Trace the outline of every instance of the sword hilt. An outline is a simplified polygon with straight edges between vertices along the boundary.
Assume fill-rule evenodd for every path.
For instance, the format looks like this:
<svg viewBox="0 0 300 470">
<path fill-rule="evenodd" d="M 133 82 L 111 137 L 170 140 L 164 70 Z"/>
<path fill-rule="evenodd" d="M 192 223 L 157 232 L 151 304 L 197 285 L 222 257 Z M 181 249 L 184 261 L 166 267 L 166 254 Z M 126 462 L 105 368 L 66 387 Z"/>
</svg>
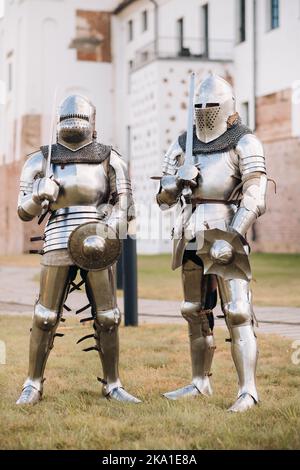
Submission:
<svg viewBox="0 0 300 470">
<path fill-rule="evenodd" d="M 187 184 L 188 185 L 185 185 L 182 191 L 182 195 L 186 201 L 187 202 L 189 202 L 191 200 L 192 192 L 191 186 Z"/>
<path fill-rule="evenodd" d="M 185 198 L 186 202 L 189 202 L 191 198 L 192 194 L 192 187 L 196 187 L 196 182 L 195 180 L 199 174 L 199 170 L 193 165 L 186 164 L 179 168 L 177 174 L 178 178 L 184 183 L 184 186 L 182 190 L 182 196 Z"/>
</svg>

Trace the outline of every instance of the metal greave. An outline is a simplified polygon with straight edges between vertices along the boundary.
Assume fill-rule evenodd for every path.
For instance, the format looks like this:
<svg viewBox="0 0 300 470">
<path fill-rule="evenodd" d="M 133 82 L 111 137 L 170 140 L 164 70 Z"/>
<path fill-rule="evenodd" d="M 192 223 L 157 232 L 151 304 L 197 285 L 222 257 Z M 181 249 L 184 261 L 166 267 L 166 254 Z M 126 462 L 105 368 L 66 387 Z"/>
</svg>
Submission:
<svg viewBox="0 0 300 470">
<path fill-rule="evenodd" d="M 256 386 L 256 372 L 258 353 L 257 342 L 254 333 L 252 325 L 246 325 L 229 329 L 231 338 L 231 352 L 238 376 L 239 384 L 238 397 L 246 393 L 250 394 L 254 399 L 256 403 L 259 400 Z"/>
<path fill-rule="evenodd" d="M 190 345 L 190 350 L 192 370 L 192 382 L 201 394 L 208 395 L 212 394 L 209 378 L 215 347 L 212 326 L 209 321 L 209 317 L 212 316 L 212 311 L 205 309 L 205 303 L 207 294 L 208 282 L 208 278 L 204 276 L 202 266 L 197 264 L 191 260 L 187 260 L 182 267 L 182 278 L 185 301 L 182 303 L 181 312 L 183 317 L 187 320 Z"/>
<path fill-rule="evenodd" d="M 42 393 L 43 389 L 44 375 L 45 368 L 50 352 L 53 347 L 54 338 L 59 322 L 64 301 L 66 297 L 71 276 L 71 271 L 70 267 L 49 267 L 43 266 L 41 271 L 40 280 L 40 293 L 39 298 L 35 306 L 31 334 L 30 336 L 28 376 L 22 388 L 31 385 Z"/>
<path fill-rule="evenodd" d="M 256 385 L 256 371 L 258 355 L 257 341 L 254 333 L 253 322 L 253 313 L 251 301 L 251 295 L 248 282 L 240 279 L 224 280 L 218 277 L 218 282 L 219 290 L 222 302 L 222 307 L 225 317 L 231 340 L 231 352 L 238 376 L 239 384 L 238 397 L 244 394 L 248 394 L 252 396 L 256 403 L 259 400 Z"/>
<path fill-rule="evenodd" d="M 43 390 L 44 372 L 47 360 L 53 345 L 56 330 L 59 323 L 59 312 L 47 312 L 49 320 L 48 323 L 47 328 L 43 328 L 43 326 L 35 313 L 30 337 L 29 356 L 29 364 L 28 377 L 23 386 L 31 385 L 42 393 Z M 36 304 L 35 311 L 39 311 L 43 308 L 40 304 Z"/>
<path fill-rule="evenodd" d="M 212 391 L 209 379 L 215 347 L 214 338 L 212 331 L 207 334 L 207 327 L 206 323 L 208 323 L 207 316 L 205 313 L 199 312 L 201 315 L 199 323 L 188 321 L 188 326 L 190 345 L 190 350 L 192 370 L 192 383 L 195 385 L 199 392 L 205 395 L 211 395 Z"/>
<path fill-rule="evenodd" d="M 121 383 L 119 377 L 119 325 L 121 318 L 118 308 L 116 308 L 109 311 L 98 313 L 94 324 L 96 343 L 98 349 L 103 371 L 103 393 L 106 397 L 114 388 L 121 387 Z"/>
</svg>

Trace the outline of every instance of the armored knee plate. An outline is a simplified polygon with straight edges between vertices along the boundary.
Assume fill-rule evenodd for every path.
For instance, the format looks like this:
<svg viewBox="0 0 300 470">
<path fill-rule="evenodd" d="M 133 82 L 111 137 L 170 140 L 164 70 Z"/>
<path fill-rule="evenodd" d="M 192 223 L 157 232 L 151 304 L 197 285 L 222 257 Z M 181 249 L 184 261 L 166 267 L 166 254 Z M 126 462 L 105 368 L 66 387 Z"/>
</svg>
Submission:
<svg viewBox="0 0 300 470">
<path fill-rule="evenodd" d="M 253 316 L 251 306 L 249 302 L 245 301 L 240 301 L 236 302 L 230 302 L 224 305 L 223 309 L 226 319 L 228 326 L 232 328 L 252 324 Z"/>
<path fill-rule="evenodd" d="M 211 334 L 210 321 L 210 316 L 212 316 L 212 310 L 203 310 L 200 303 L 196 302 L 192 302 L 184 301 L 181 306 L 181 313 L 184 319 L 190 324 L 200 324 L 201 326 L 202 336 L 207 336 Z"/>
<path fill-rule="evenodd" d="M 193 302 L 184 301 L 181 305 L 181 313 L 183 317 L 184 318 L 188 321 L 196 321 L 199 317 L 199 312 L 201 312 L 201 304 L 198 302 Z"/>
<path fill-rule="evenodd" d="M 116 308 L 109 310 L 97 312 L 95 317 L 95 321 L 96 327 L 99 327 L 101 331 L 105 331 L 109 332 L 114 330 L 114 329 L 118 327 L 121 321 L 121 314 L 118 308 L 116 306 Z"/>
<path fill-rule="evenodd" d="M 52 311 L 48 309 L 39 303 L 35 304 L 35 308 L 33 320 L 33 325 L 40 329 L 47 331 L 48 331 L 55 327 L 57 324 L 59 317 L 59 316 L 58 312 Z"/>
</svg>

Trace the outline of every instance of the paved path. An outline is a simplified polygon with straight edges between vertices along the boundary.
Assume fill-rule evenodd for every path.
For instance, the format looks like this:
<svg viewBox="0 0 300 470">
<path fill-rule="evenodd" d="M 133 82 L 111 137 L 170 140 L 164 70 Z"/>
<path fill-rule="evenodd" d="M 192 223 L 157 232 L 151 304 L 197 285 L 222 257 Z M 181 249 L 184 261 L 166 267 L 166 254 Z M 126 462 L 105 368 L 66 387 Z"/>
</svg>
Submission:
<svg viewBox="0 0 300 470">
<path fill-rule="evenodd" d="M 0 297 L 0 314 L 13 315 L 32 315 L 33 308 L 32 307 L 34 300 L 37 296 L 39 287 L 37 280 L 40 268 L 0 267 L 0 284 L 1 288 Z M 256 307 L 255 311 L 259 324 L 258 332 L 278 334 L 293 339 L 300 339 L 300 308 L 278 307 Z M 180 302 L 176 301 L 150 300 L 139 299 L 139 320 L 140 324 L 147 323 L 185 323 L 180 314 Z M 85 296 L 80 292 L 73 292 L 69 297 L 67 303 L 73 312 L 83 306 L 87 303 Z M 224 320 L 216 318 L 216 326 L 224 326 Z M 216 307 L 215 314 L 217 315 L 221 314 L 220 308 Z M 123 305 L 122 299 L 118 299 L 121 310 Z M 79 317 L 88 316 L 85 311 Z"/>
</svg>

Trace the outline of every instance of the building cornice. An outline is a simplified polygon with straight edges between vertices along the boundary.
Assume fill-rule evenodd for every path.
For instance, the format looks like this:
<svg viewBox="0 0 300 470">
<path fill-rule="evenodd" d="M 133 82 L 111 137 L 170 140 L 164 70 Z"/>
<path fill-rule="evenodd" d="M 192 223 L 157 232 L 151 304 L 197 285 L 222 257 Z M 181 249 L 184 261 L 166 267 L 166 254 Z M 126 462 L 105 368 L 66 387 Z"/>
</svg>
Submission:
<svg viewBox="0 0 300 470">
<path fill-rule="evenodd" d="M 121 12 L 130 5 L 139 0 L 123 0 L 115 9 L 113 12 L 115 14 L 119 14 Z"/>
</svg>

